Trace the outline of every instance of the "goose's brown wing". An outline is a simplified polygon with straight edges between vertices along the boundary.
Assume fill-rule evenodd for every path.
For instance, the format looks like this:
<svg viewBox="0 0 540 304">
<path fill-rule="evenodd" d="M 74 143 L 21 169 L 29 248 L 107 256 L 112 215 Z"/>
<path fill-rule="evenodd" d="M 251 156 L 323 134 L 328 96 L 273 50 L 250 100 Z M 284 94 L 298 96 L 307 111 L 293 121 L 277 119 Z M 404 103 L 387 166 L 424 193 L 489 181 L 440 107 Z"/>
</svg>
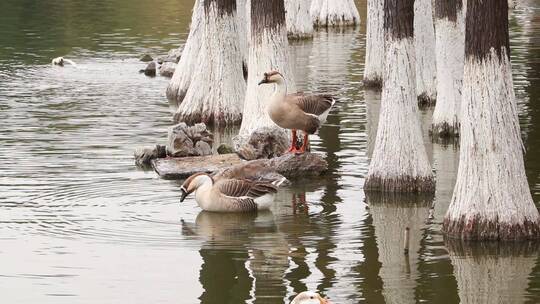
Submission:
<svg viewBox="0 0 540 304">
<path fill-rule="evenodd" d="M 303 93 L 295 93 L 297 94 L 292 94 L 287 97 L 289 102 L 293 103 L 299 107 L 303 112 L 319 116 L 331 108 L 335 102 L 333 96 L 324 94 L 316 95 L 307 95 Z"/>
<path fill-rule="evenodd" d="M 255 198 L 262 196 L 269 193 L 277 193 L 277 187 L 272 184 L 264 182 L 255 182 L 246 180 L 230 179 L 217 181 L 215 185 L 221 193 L 227 196 L 234 197 L 239 197 L 246 196 L 250 197 Z"/>
</svg>

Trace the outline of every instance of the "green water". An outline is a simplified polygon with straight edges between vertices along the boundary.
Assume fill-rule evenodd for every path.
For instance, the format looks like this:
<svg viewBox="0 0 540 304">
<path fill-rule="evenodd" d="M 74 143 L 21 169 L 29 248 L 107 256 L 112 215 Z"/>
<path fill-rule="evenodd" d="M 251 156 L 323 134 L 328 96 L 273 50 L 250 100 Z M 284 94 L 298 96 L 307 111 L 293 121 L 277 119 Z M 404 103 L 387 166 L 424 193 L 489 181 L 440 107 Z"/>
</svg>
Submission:
<svg viewBox="0 0 540 304">
<path fill-rule="evenodd" d="M 147 78 L 136 71 L 145 66 L 136 59 L 143 53 L 158 55 L 185 43 L 193 2 L 186 0 L 47 0 L 1 0 L 0 9 L 0 296 L 3 303 L 287 303 L 298 291 L 317 290 L 332 298 L 335 303 L 534 303 L 540 302 L 540 262 L 537 244 L 473 245 L 445 242 L 439 229 L 451 196 L 457 168 L 458 155 L 454 147 L 435 144 L 425 135 L 425 145 L 438 177 L 435 197 L 365 195 L 362 189 L 374 140 L 380 99 L 379 94 L 361 89 L 365 44 L 365 1 L 356 1 L 363 20 L 360 28 L 339 33 L 318 33 L 313 41 L 293 44 L 290 51 L 298 88 L 305 91 L 328 92 L 340 98 L 319 135 L 313 137 L 312 148 L 329 162 L 330 172 L 322 178 L 296 181 L 294 186 L 282 190 L 272 211 L 251 215 L 202 213 L 192 198 L 179 205 L 179 182 L 161 180 L 152 172 L 139 171 L 133 164 L 132 153 L 136 147 L 164 142 L 171 117 L 165 96 L 166 77 Z M 536 202 L 540 201 L 540 2 L 523 0 L 523 6 L 510 12 L 513 70 L 523 137 L 525 144 L 527 177 Z M 79 67 L 54 68 L 49 61 L 59 55 L 76 61 Z M 405 226 L 411 228 L 410 256 L 403 256 L 401 240 Z M 219 141 L 229 141 L 235 129 L 216 135 Z M 423 131 L 428 129 L 431 112 L 422 112 Z"/>
</svg>

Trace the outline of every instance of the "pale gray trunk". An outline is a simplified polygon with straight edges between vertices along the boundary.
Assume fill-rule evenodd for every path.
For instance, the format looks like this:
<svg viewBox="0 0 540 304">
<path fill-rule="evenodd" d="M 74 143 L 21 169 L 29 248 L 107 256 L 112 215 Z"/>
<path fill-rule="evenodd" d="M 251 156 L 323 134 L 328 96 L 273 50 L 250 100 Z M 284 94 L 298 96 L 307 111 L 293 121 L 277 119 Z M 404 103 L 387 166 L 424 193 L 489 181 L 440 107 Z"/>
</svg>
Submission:
<svg viewBox="0 0 540 304">
<path fill-rule="evenodd" d="M 249 46 L 248 79 L 243 111 L 243 117 L 239 137 L 234 141 L 237 147 L 243 144 L 252 132 L 259 128 L 269 127 L 278 128 L 276 124 L 271 120 L 267 112 L 267 103 L 274 90 L 273 85 L 258 85 L 265 72 L 278 71 L 284 76 L 287 84 L 287 92 L 292 93 L 296 92 L 296 87 L 289 61 L 287 33 L 285 21 L 285 13 L 283 0 L 266 0 L 272 3 L 263 5 L 252 0 L 248 0 L 248 5 L 250 9 L 251 23 Z"/>
<path fill-rule="evenodd" d="M 431 0 L 415 0 L 414 32 L 416 59 L 416 68 L 417 90 L 418 101 L 421 106 L 429 106 L 435 104 L 436 96 L 436 68 L 435 45 L 435 33 L 433 19 Z"/>
<path fill-rule="evenodd" d="M 456 184 L 450 206 L 444 220 L 443 228 L 447 235 L 453 238 L 473 240 L 510 240 L 535 239 L 540 237 L 540 215 L 532 199 L 525 172 L 523 157 L 523 146 L 514 91 L 509 53 L 508 18 L 507 0 L 495 0 L 487 2 L 480 0 L 467 0 L 467 11 L 465 51 L 466 56 L 463 83 L 463 95 L 461 108 L 460 153 L 459 167 Z"/>
<path fill-rule="evenodd" d="M 384 32 L 383 25 L 384 21 L 383 0 L 367 0 L 367 18 L 366 41 L 366 51 L 363 83 L 365 87 L 380 89 L 382 86 L 382 82 L 384 62 Z"/>
<path fill-rule="evenodd" d="M 182 57 L 169 86 L 170 97 L 175 97 L 175 101 L 179 103 L 174 116 L 174 121 L 190 123 L 202 122 L 220 125 L 241 122 L 245 88 L 245 82 L 243 78 L 243 57 L 241 49 L 236 6 L 236 2 L 232 0 L 199 0 L 194 11 L 192 26 L 200 25 L 200 33 L 194 31 L 193 36 L 188 38 Z M 182 70 L 183 63 L 190 66 L 187 70 Z M 181 62 L 190 59 L 189 63 Z M 203 2 L 201 9 L 199 2 Z M 192 42 L 195 46 L 190 46 Z"/>
<path fill-rule="evenodd" d="M 357 9 L 354 0 L 312 0 L 310 12 L 315 27 L 333 27 L 356 26 L 360 24 L 360 17 Z"/>
<path fill-rule="evenodd" d="M 435 184 L 433 174 L 428 159 L 421 132 L 416 91 L 416 80 L 413 32 L 414 0 L 399 0 L 407 3 L 400 3 L 396 0 L 385 0 L 385 14 L 391 17 L 385 18 L 385 67 L 383 77 L 383 87 L 378 128 L 374 150 L 364 188 L 368 190 L 391 192 L 433 192 Z"/>
<path fill-rule="evenodd" d="M 311 0 L 285 0 L 286 18 L 287 30 L 289 39 L 309 39 L 313 38 L 313 23 L 311 19 L 310 12 Z"/>
</svg>

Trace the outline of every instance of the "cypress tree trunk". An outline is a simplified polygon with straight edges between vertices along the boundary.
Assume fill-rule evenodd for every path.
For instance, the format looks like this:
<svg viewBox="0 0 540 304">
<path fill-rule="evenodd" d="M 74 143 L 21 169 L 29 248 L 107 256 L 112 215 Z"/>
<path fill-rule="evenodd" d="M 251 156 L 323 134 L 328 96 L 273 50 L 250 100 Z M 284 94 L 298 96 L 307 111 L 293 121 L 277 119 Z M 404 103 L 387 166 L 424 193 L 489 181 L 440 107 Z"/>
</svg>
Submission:
<svg viewBox="0 0 540 304">
<path fill-rule="evenodd" d="M 236 0 L 237 10 L 237 25 L 239 37 L 239 46 L 242 53 L 243 58 L 244 78 L 247 78 L 248 51 L 249 30 L 247 7 L 247 0 Z"/>
<path fill-rule="evenodd" d="M 423 142 L 419 118 L 416 92 L 415 57 L 413 33 L 414 0 L 384 0 L 385 58 L 385 66 L 383 78 L 383 86 L 380 115 L 375 146 L 364 188 L 370 190 L 397 192 L 433 192 L 435 183 L 434 179 Z"/>
<path fill-rule="evenodd" d="M 436 33 L 437 83 L 437 103 L 433 114 L 432 133 L 434 137 L 451 137 L 459 135 L 459 110 L 461 105 L 463 72 L 465 33 L 465 8 L 462 4 L 462 0 L 433 0 L 434 8 Z"/>
<path fill-rule="evenodd" d="M 285 0 L 286 18 L 287 30 L 289 39 L 309 39 L 313 38 L 313 23 L 310 16 L 310 12 L 311 0 Z"/>
<path fill-rule="evenodd" d="M 416 56 L 416 67 L 417 93 L 420 106 L 430 106 L 435 104 L 436 96 L 436 67 L 435 44 L 435 34 L 433 21 L 432 4 L 431 0 L 415 0 L 414 33 Z"/>
<path fill-rule="evenodd" d="M 176 69 L 168 86 L 166 92 L 171 108 L 176 111 L 179 105 L 183 100 L 191 82 L 191 77 L 195 69 L 197 62 L 196 58 L 201 46 L 201 36 L 204 29 L 202 16 L 203 14 L 203 0 L 196 0 L 193 10 L 189 34 L 182 52 L 182 55 Z"/>
<path fill-rule="evenodd" d="M 265 72 L 276 70 L 280 72 L 286 80 L 288 93 L 296 92 L 296 88 L 289 62 L 288 52 L 287 29 L 286 30 L 284 0 L 269 0 L 261 1 L 249 0 L 251 24 L 249 44 L 249 53 L 247 89 L 245 97 L 244 108 L 244 114 L 240 131 L 240 137 L 245 137 L 249 135 L 258 128 L 267 127 L 278 128 L 269 117 L 266 108 L 267 102 L 274 90 L 273 86 L 269 85 L 258 86 L 258 82 L 262 79 Z"/>
<path fill-rule="evenodd" d="M 310 12 L 315 27 L 333 27 L 356 26 L 360 24 L 360 17 L 357 9 L 354 0 L 312 0 Z"/>
<path fill-rule="evenodd" d="M 540 238 L 540 219 L 538 211 L 533 202 L 526 178 L 523 159 L 523 144 L 521 138 L 511 71 L 508 24 L 508 0 L 467 0 L 467 8 L 465 49 L 465 61 L 461 113 L 460 156 L 458 174 L 452 200 L 443 223 L 443 230 L 450 237 L 471 240 L 513 240 Z"/>
<path fill-rule="evenodd" d="M 383 26 L 384 22 L 383 0 L 367 0 L 367 18 L 366 41 L 366 51 L 364 75 L 363 83 L 365 87 L 379 89 L 382 87 L 382 80 L 384 57 L 384 30 Z"/>
<path fill-rule="evenodd" d="M 240 122 L 242 115 L 242 111 L 245 88 L 242 66 L 243 62 L 237 16 L 236 0 L 198 0 L 194 11 L 192 24 L 194 37 L 188 38 L 180 63 L 173 76 L 168 89 L 168 97 L 179 104 L 174 117 L 175 121 L 183 121 L 189 123 L 202 122 L 220 125 Z M 188 69 L 182 70 L 185 65 Z"/>
</svg>

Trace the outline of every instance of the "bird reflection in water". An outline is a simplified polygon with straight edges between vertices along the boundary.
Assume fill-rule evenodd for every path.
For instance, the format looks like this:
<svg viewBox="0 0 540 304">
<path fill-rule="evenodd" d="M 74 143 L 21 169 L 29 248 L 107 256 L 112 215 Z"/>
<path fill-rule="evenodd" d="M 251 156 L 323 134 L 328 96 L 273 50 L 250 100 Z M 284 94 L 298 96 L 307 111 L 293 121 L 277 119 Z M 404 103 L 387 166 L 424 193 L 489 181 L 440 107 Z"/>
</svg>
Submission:
<svg viewBox="0 0 540 304">
<path fill-rule="evenodd" d="M 203 261 L 200 271 L 199 279 L 204 291 L 199 299 L 203 304 L 220 303 L 244 303 L 253 297 L 257 299 L 274 298 L 283 299 L 287 291 L 283 280 L 284 274 L 289 265 L 288 255 L 289 247 L 283 234 L 279 232 L 275 223 L 273 213 L 268 211 L 253 213 L 215 213 L 203 211 L 198 214 L 194 224 L 182 220 L 182 235 L 199 238 L 202 242 L 199 252 Z"/>
<path fill-rule="evenodd" d="M 308 205 L 306 201 L 306 193 L 304 192 L 302 193 L 293 193 L 292 196 L 292 200 L 291 205 L 292 203 L 293 214 L 301 213 L 305 214 L 309 214 L 309 209 Z"/>
</svg>

